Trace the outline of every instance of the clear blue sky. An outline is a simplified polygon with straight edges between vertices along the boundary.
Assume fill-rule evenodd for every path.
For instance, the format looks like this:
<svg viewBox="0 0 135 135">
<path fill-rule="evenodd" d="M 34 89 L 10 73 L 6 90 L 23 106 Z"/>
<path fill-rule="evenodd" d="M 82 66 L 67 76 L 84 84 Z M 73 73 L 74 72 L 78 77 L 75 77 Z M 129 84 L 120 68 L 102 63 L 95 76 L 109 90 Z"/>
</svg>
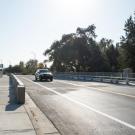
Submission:
<svg viewBox="0 0 135 135">
<path fill-rule="evenodd" d="M 97 41 L 103 37 L 110 38 L 115 41 L 119 41 L 121 35 L 125 35 L 123 30 L 125 22 L 129 17 L 129 16 L 134 14 L 135 8 L 135 0 L 0 0 L 0 63 L 2 60 L 5 66 L 10 64 L 15 65 L 13 64 L 18 64 L 20 60 L 25 62 L 32 58 L 36 58 L 42 62 L 45 58 L 42 53 L 48 48 L 49 48 L 53 41 L 61 38 L 62 34 L 70 33 L 75 32 L 77 27 L 87 27 L 88 25 L 95 24 L 96 28 L 96 33 L 98 36 Z"/>
</svg>

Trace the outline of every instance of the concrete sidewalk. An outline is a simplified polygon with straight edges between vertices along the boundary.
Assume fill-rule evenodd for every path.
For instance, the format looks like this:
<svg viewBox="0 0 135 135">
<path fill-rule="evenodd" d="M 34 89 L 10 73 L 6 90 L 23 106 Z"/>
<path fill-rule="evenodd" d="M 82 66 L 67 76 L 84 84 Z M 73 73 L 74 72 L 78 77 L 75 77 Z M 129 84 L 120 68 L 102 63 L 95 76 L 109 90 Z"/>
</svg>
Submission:
<svg viewBox="0 0 135 135">
<path fill-rule="evenodd" d="M 8 76 L 2 76 L 4 77 L 0 78 L 0 135 L 46 135 L 51 134 L 56 135 L 60 135 L 58 131 L 54 126 L 50 120 L 46 117 L 44 113 L 41 112 L 41 111 L 36 105 L 27 93 L 25 91 L 25 104 L 21 105 L 17 105 L 16 103 L 14 90 L 13 89 L 10 84 L 10 81 Z"/>
<path fill-rule="evenodd" d="M 36 133 L 30 119 L 28 114 L 24 106 L 25 105 L 19 105 L 15 104 L 15 100 L 14 93 L 13 89 L 9 86 L 10 82 L 8 81 L 10 81 L 8 76 L 2 76 L 4 77 L 0 78 L 0 135 L 36 135 Z"/>
</svg>

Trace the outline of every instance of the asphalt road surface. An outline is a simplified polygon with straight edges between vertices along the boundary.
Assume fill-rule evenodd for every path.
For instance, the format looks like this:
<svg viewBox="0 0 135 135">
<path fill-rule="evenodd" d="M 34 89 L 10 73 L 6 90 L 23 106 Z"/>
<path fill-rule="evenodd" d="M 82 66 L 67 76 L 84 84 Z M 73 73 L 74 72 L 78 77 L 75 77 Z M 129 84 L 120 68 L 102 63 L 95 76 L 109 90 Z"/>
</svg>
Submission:
<svg viewBox="0 0 135 135">
<path fill-rule="evenodd" d="M 104 83 L 88 82 L 75 81 L 61 80 L 55 80 L 55 78 L 53 82 L 39 82 L 34 80 L 34 76 L 18 76 L 22 80 L 26 87 L 26 90 L 31 97 L 46 116 L 47 116 L 62 135 L 135 135 L 135 87 L 131 86 L 121 85 L 117 85 Z"/>
</svg>

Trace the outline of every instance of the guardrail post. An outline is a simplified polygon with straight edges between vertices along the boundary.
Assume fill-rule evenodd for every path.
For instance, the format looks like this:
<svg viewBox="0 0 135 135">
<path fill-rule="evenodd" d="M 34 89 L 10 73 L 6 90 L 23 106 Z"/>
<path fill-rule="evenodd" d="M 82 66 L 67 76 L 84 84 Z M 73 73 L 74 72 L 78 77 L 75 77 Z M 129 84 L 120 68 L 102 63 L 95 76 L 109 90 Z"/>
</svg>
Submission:
<svg viewBox="0 0 135 135">
<path fill-rule="evenodd" d="M 119 82 L 118 78 L 117 80 L 116 78 L 116 84 L 120 83 Z"/>
<path fill-rule="evenodd" d="M 129 82 L 128 78 L 126 78 L 126 79 L 126 83 L 128 86 Z"/>
</svg>

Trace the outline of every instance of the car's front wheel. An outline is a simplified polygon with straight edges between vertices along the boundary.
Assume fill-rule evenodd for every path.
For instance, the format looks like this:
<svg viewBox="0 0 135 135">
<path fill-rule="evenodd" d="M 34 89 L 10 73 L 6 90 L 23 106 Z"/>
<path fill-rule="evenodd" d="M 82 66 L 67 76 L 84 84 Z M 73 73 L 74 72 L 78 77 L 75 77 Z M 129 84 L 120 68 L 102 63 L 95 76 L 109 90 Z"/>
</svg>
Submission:
<svg viewBox="0 0 135 135">
<path fill-rule="evenodd" d="M 42 79 L 43 78 L 39 77 L 39 80 L 42 81 Z"/>
<path fill-rule="evenodd" d="M 50 81 L 53 81 L 53 78 L 50 78 Z"/>
<path fill-rule="evenodd" d="M 35 81 L 37 81 L 37 77 L 35 75 Z"/>
</svg>

